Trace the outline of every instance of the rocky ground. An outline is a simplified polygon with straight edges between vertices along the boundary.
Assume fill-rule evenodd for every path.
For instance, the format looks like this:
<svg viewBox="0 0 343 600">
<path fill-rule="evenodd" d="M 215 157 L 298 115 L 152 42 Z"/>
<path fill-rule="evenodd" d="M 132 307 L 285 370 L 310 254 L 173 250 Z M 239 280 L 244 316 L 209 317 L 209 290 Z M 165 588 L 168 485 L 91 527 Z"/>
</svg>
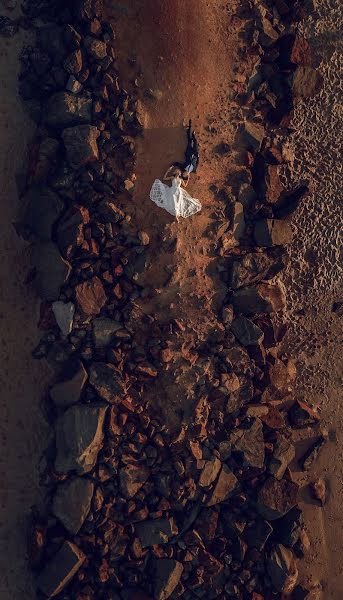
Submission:
<svg viewBox="0 0 343 600">
<path fill-rule="evenodd" d="M 280 345 L 287 331 L 282 318 L 287 293 L 277 277 L 288 262 L 286 247 L 292 243 L 291 217 L 309 192 L 306 180 L 287 188 L 283 176 L 289 157 L 288 141 L 294 101 L 315 96 L 323 85 L 309 42 L 296 32 L 296 24 L 305 14 L 295 2 L 217 3 L 200 11 L 175 1 L 160 8 L 153 3 L 102 4 L 101 0 L 77 0 L 71 4 L 27 2 L 24 21 L 0 21 L 3 35 L 15 34 L 17 26 L 36 29 L 36 41 L 23 49 L 18 91 L 37 126 L 17 231 L 30 245 L 32 264 L 30 280 L 41 298 L 39 327 L 44 333 L 32 355 L 53 366 L 57 375 L 46 399 L 46 413 L 55 433 L 42 473 L 48 491 L 44 510 L 33 510 L 29 550 L 39 596 L 81 600 L 233 598 L 260 600 L 289 597 L 314 599 L 321 591 L 299 585 L 297 559 L 307 554 L 309 542 L 298 501 L 299 487 L 291 472 L 295 464 L 306 474 L 329 439 L 327 430 L 320 426 L 319 412 L 293 394 L 297 370 Z M 181 125 L 191 113 L 199 133 L 203 162 L 190 191 L 204 202 L 202 214 L 178 224 L 148 201 L 149 184 L 174 158 L 181 158 L 184 132 Z M 310 493 L 318 503 L 325 504 L 325 483 L 313 480 Z M 313 440 L 296 456 L 295 445 L 310 430 Z"/>
</svg>

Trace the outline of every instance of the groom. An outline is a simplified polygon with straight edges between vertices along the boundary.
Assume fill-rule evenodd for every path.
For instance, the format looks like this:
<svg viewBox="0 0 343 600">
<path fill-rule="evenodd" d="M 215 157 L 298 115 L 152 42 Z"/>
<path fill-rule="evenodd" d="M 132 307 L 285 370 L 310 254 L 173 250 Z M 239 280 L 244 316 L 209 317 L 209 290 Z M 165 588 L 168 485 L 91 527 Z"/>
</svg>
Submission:
<svg viewBox="0 0 343 600">
<path fill-rule="evenodd" d="M 183 163 L 173 163 L 173 166 L 180 168 L 182 172 L 182 176 L 183 180 L 188 180 L 191 173 L 196 173 L 199 162 L 199 153 L 198 144 L 195 133 L 192 129 L 192 122 L 190 118 L 189 125 L 187 129 L 187 139 L 188 141 L 185 153 L 185 159 Z"/>
</svg>

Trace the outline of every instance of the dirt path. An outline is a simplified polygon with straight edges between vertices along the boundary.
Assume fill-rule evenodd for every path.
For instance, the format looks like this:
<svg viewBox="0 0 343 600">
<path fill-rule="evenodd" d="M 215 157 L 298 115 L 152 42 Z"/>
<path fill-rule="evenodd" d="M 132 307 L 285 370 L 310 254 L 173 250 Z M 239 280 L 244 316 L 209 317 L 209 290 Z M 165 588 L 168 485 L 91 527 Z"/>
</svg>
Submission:
<svg viewBox="0 0 343 600">
<path fill-rule="evenodd" d="M 42 452 L 46 447 L 47 430 L 39 407 L 47 380 L 47 367 L 31 358 L 31 352 L 38 339 L 37 321 L 39 301 L 35 294 L 24 283 L 30 267 L 27 245 L 18 239 L 12 224 L 18 218 L 19 202 L 15 176 L 22 173 L 27 163 L 26 148 L 34 129 L 24 113 L 17 92 L 17 75 L 19 64 L 18 58 L 24 39 L 20 34 L 10 40 L 0 39 L 0 137 L 1 141 L 0 160 L 0 204 L 1 208 L 0 231 L 1 280 L 0 297 L 0 383 L 1 391 L 0 412 L 0 599 L 7 600 L 33 599 L 35 594 L 26 559 L 26 518 L 32 505 L 38 502 L 40 496 L 38 484 L 37 465 Z"/>
<path fill-rule="evenodd" d="M 178 425 L 181 419 L 191 417 L 194 373 L 187 373 L 187 367 L 198 361 L 197 346 L 218 328 L 216 313 L 217 300 L 225 294 L 215 268 L 218 219 L 223 218 L 223 205 L 210 190 L 211 185 L 224 186 L 232 159 L 229 152 L 225 157 L 216 155 L 215 148 L 222 141 L 231 142 L 234 126 L 230 119 L 229 96 L 232 91 L 233 66 L 236 58 L 237 34 L 233 19 L 234 5 L 229 10 L 224 0 L 209 3 L 204 0 L 185 2 L 179 0 L 157 3 L 152 0 L 141 2 L 131 0 L 125 13 L 113 12 L 118 34 L 122 57 L 130 57 L 120 64 L 120 77 L 130 91 L 138 84 L 138 94 L 144 102 L 147 113 L 147 128 L 138 144 L 137 179 L 133 197 L 126 207 L 130 212 L 137 227 L 147 232 L 150 238 L 150 264 L 138 282 L 153 289 L 138 307 L 161 325 L 167 325 L 175 319 L 181 321 L 183 331 L 170 342 L 175 357 L 182 355 L 183 361 L 174 360 L 173 374 L 166 369 L 163 394 L 161 394 L 161 377 L 158 383 L 159 389 L 151 388 L 151 398 L 162 397 L 161 407 L 169 425 Z M 186 141 L 185 125 L 191 116 L 200 142 L 201 164 L 197 175 L 193 175 L 188 191 L 203 203 L 202 213 L 178 223 L 168 214 L 154 205 L 149 198 L 150 187 L 155 178 L 160 178 L 172 161 L 182 160 Z M 154 90 L 159 100 L 149 100 L 143 96 L 146 89 Z"/>
</svg>

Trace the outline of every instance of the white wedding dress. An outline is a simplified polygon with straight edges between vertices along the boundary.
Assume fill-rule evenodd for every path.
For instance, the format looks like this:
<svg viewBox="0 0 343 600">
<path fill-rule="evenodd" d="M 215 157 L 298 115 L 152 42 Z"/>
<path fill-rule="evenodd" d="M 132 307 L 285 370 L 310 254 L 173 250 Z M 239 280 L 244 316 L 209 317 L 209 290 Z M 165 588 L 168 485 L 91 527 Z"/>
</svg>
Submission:
<svg viewBox="0 0 343 600">
<path fill-rule="evenodd" d="M 181 187 L 182 181 L 180 177 L 173 178 L 171 188 L 158 179 L 155 180 L 150 191 L 150 199 L 160 207 L 163 208 L 178 219 L 179 216 L 188 217 L 200 211 L 202 207 L 201 203 L 196 199 L 192 198 L 185 189 Z"/>
</svg>

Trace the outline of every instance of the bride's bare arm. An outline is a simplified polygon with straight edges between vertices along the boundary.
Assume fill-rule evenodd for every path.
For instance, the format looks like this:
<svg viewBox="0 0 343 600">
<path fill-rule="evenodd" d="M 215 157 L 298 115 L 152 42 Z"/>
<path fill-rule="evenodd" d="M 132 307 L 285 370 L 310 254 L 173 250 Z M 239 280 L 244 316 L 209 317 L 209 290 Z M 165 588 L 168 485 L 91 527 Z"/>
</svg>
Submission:
<svg viewBox="0 0 343 600">
<path fill-rule="evenodd" d="M 187 176 L 187 179 L 183 179 L 182 181 L 182 185 L 186 188 L 189 182 L 189 176 Z"/>
<path fill-rule="evenodd" d="M 172 167 L 169 167 L 163 177 L 163 181 L 170 180 L 173 178 L 170 173 L 172 169 Z"/>
</svg>

